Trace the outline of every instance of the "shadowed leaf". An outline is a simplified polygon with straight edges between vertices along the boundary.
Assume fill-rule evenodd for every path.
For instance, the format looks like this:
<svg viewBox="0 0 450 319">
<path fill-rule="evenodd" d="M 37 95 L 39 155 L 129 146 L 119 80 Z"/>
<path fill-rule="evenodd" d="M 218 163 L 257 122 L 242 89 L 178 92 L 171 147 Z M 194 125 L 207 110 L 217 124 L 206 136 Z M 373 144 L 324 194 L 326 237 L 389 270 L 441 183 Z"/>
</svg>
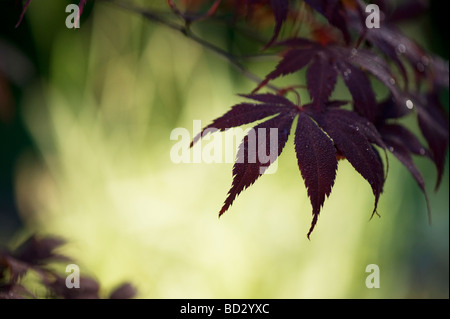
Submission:
<svg viewBox="0 0 450 319">
<path fill-rule="evenodd" d="M 328 57 L 323 54 L 318 53 L 310 65 L 307 71 L 306 77 L 308 90 L 310 94 L 312 100 L 312 104 L 318 109 L 322 109 L 325 105 L 334 89 L 336 83 L 337 77 L 337 72 L 330 61 Z"/>
<path fill-rule="evenodd" d="M 288 138 L 294 115 L 291 111 L 291 113 L 281 114 L 254 127 L 245 137 L 238 150 L 236 162 L 233 168 L 233 182 L 223 206 L 219 212 L 219 216 L 223 214 L 231 205 L 236 197 L 245 189 L 251 185 L 261 176 L 271 163 L 275 161 L 281 153 Z M 271 134 L 271 129 L 276 132 Z M 265 162 L 262 157 L 267 157 Z M 278 141 L 273 141 L 274 137 Z"/>
<path fill-rule="evenodd" d="M 220 131 L 223 131 L 229 128 L 237 127 L 257 121 L 279 113 L 283 111 L 288 111 L 288 112 L 297 107 L 291 102 L 282 96 L 278 96 L 271 94 L 255 94 L 253 95 L 244 95 L 244 97 L 266 103 L 257 104 L 243 103 L 233 106 L 230 111 L 229 111 L 222 116 L 216 119 L 209 125 L 204 128 L 200 133 L 196 135 L 191 143 L 191 147 L 203 136 L 205 131 L 209 129 L 216 129 Z"/>
<path fill-rule="evenodd" d="M 331 109 L 320 117 L 319 123 L 331 138 L 339 151 L 362 176 L 368 181 L 372 188 L 375 197 L 374 214 L 376 211 L 379 198 L 383 190 L 384 180 L 384 173 L 383 164 L 380 159 L 379 154 L 373 149 L 368 137 L 367 133 L 371 129 L 361 128 L 361 124 L 349 124 L 353 122 L 351 118 L 345 120 L 346 116 L 353 117 L 350 111 Z"/>
<path fill-rule="evenodd" d="M 336 150 L 332 141 L 317 125 L 307 114 L 301 113 L 298 118 L 298 122 L 295 135 L 295 148 L 300 171 L 306 185 L 312 206 L 313 220 L 309 231 L 306 237 L 309 237 L 315 226 L 322 206 L 326 198 L 330 193 L 334 183 L 337 169 Z"/>
</svg>

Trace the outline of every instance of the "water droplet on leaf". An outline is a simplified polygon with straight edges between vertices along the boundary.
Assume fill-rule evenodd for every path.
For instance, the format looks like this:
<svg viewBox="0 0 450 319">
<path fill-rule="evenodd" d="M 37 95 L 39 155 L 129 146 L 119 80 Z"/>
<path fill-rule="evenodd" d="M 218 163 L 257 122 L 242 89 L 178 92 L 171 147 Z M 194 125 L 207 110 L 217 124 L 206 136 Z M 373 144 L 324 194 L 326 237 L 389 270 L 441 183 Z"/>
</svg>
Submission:
<svg viewBox="0 0 450 319">
<path fill-rule="evenodd" d="M 399 44 L 396 49 L 396 51 L 398 55 L 402 54 L 406 52 L 406 46 L 403 44 Z"/>
<path fill-rule="evenodd" d="M 419 62 L 418 62 L 416 66 L 416 68 L 419 72 L 423 72 L 425 71 L 425 67 L 423 63 Z"/>
<path fill-rule="evenodd" d="M 405 102 L 407 108 L 411 110 L 412 108 L 413 110 L 414 105 L 412 101 L 408 99 L 407 101 L 406 99 L 406 104 Z"/>
<path fill-rule="evenodd" d="M 421 61 L 424 66 L 428 66 L 430 62 L 430 58 L 429 57 L 424 55 L 423 57 L 422 55 Z"/>
</svg>

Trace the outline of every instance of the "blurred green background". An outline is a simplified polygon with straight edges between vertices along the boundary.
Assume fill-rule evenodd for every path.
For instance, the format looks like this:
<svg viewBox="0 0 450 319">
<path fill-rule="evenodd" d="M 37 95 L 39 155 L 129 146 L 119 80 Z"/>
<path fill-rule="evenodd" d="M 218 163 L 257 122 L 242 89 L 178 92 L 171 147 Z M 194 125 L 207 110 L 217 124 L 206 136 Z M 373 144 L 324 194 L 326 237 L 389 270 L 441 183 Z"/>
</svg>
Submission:
<svg viewBox="0 0 450 319">
<path fill-rule="evenodd" d="M 88 2 L 78 31 L 65 28 L 65 1 L 33 0 L 22 24 L 14 30 L 21 8 L 12 1 L 1 0 L 0 5 L 1 26 L 0 33 L 0 111 L 1 185 L 0 242 L 12 246 L 31 233 L 60 235 L 69 241 L 62 251 L 76 260 L 82 273 L 98 279 L 105 294 L 125 280 L 137 286 L 140 298 L 449 298 L 449 236 L 448 157 L 441 189 L 434 193 L 436 173 L 431 161 L 417 160 L 427 182 L 434 223 L 428 226 L 425 199 L 409 172 L 391 156 L 388 178 L 379 205 L 380 218 L 369 219 L 374 201 L 370 186 L 346 161 L 340 161 L 336 183 L 309 241 L 306 237 L 311 221 L 311 207 L 296 161 L 292 138 L 288 141 L 275 174 L 263 176 L 250 188 L 241 194 L 228 212 L 218 219 L 217 215 L 232 180 L 232 164 L 173 164 L 170 159 L 170 149 L 176 143 L 168 138 L 173 128 L 184 127 L 192 133 L 192 120 L 197 119 L 205 125 L 241 100 L 235 94 L 251 92 L 255 85 L 237 72 L 224 60 L 178 33 L 145 20 L 140 16 L 107 4 Z M 449 58 L 437 32 L 438 19 L 429 27 L 429 16 L 410 30 L 415 40 Z M 365 287 L 367 264 L 378 264 L 381 275 L 379 290 Z M 218 45 L 225 46 L 230 36 L 229 30 L 213 26 L 208 30 Z M 274 65 L 273 61 L 249 64 L 261 76 Z"/>
</svg>

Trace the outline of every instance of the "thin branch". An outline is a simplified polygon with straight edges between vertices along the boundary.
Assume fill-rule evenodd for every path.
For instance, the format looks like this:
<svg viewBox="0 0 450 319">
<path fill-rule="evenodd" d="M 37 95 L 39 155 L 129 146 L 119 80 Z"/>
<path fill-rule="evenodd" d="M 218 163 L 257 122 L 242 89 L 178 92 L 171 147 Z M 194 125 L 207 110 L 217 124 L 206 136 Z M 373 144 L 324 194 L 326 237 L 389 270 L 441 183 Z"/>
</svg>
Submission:
<svg viewBox="0 0 450 319">
<path fill-rule="evenodd" d="M 200 45 L 225 59 L 228 62 L 247 78 L 259 84 L 262 80 L 262 79 L 250 71 L 242 64 L 238 61 L 238 57 L 231 54 L 219 47 L 203 39 L 192 33 L 188 27 L 170 21 L 162 17 L 158 13 L 128 4 L 121 1 L 111 0 L 101 0 L 113 4 L 124 9 L 141 15 L 150 20 L 161 24 L 171 29 L 179 32 Z M 266 84 L 267 88 L 278 93 L 281 89 L 271 84 Z"/>
</svg>

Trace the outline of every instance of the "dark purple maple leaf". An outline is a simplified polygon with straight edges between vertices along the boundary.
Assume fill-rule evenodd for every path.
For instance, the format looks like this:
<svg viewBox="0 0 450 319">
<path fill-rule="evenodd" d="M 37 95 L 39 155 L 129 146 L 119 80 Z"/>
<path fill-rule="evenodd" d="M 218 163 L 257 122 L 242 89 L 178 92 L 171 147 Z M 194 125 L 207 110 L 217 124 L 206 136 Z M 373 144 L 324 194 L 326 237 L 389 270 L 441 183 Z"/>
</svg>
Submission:
<svg viewBox="0 0 450 319">
<path fill-rule="evenodd" d="M 384 170 L 382 161 L 374 145 L 384 149 L 386 146 L 373 123 L 351 111 L 339 109 L 344 103 L 340 101 L 330 101 L 323 104 L 325 108 L 318 110 L 314 102 L 302 107 L 296 105 L 283 97 L 270 94 L 255 94 L 244 97 L 261 102 L 257 104 L 243 103 L 233 106 L 231 110 L 204 129 L 212 129 L 216 123 L 220 131 L 233 127 L 263 119 L 276 114 L 276 116 L 257 125 L 253 129 L 244 139 L 239 148 L 235 164 L 233 168 L 233 183 L 224 204 L 219 212 L 219 216 L 229 209 L 236 197 L 245 189 L 250 186 L 262 175 L 269 165 L 275 161 L 281 153 L 288 138 L 294 118 L 298 116 L 297 126 L 295 133 L 295 147 L 299 169 L 304 180 L 312 206 L 313 219 L 307 237 L 309 238 L 315 226 L 326 197 L 330 195 L 336 175 L 338 157 L 345 157 L 352 165 L 371 185 L 375 197 L 374 214 L 384 183 Z M 237 114 L 248 114 L 249 118 L 236 120 Z M 194 139 L 193 143 L 200 138 L 202 134 L 198 134 Z M 276 143 L 272 143 L 273 138 L 277 138 Z M 276 133 L 271 135 L 273 128 Z M 272 113 L 267 110 L 273 108 Z"/>
<path fill-rule="evenodd" d="M 275 42 L 290 9 L 288 0 L 245 0 L 247 4 L 256 3 L 271 6 L 275 19 L 274 33 L 268 45 L 279 50 L 281 58 L 275 68 L 264 77 L 250 95 L 243 96 L 254 101 L 234 105 L 231 110 L 203 129 L 193 140 L 191 145 L 211 130 L 223 131 L 229 128 L 261 121 L 254 129 L 263 131 L 267 137 L 271 128 L 277 129 L 277 151 L 266 154 L 274 137 L 261 139 L 247 135 L 239 147 L 236 162 L 233 168 L 233 183 L 219 215 L 228 210 L 238 195 L 257 180 L 268 166 L 280 155 L 288 138 L 294 117 L 298 117 L 295 132 L 295 148 L 299 169 L 304 180 L 311 203 L 313 219 L 307 237 L 312 233 L 325 200 L 330 194 L 335 181 L 338 159 L 346 159 L 361 176 L 370 184 L 375 200 L 372 216 L 377 212 L 379 198 L 383 191 L 386 175 L 383 160 L 379 152 L 384 152 L 388 168 L 387 152 L 391 152 L 409 171 L 425 195 L 430 220 L 430 207 L 424 179 L 414 163 L 413 156 L 421 156 L 431 158 L 438 170 L 437 187 L 442 179 L 448 142 L 448 119 L 437 98 L 439 92 L 448 85 L 448 62 L 427 52 L 413 40 L 405 36 L 393 22 L 411 18 L 420 13 L 426 5 L 424 0 L 416 3 L 406 1 L 388 12 L 391 4 L 382 0 L 374 1 L 382 7 L 381 28 L 368 28 L 365 23 L 366 17 L 365 7 L 367 3 L 360 0 L 304 0 L 311 9 L 307 11 L 312 20 L 310 28 L 318 40 L 296 37 L 283 41 Z M 305 70 L 306 85 L 296 84 L 278 89 L 273 85 L 269 88 L 278 94 L 256 94 L 272 80 Z M 346 102 L 331 100 L 339 76 L 351 95 L 352 110 L 342 109 Z M 397 121 L 408 115 L 417 116 L 419 129 L 427 143 L 427 147 L 423 146 L 414 134 Z M 306 88 L 311 99 L 308 105 L 300 105 L 300 97 L 296 105 L 280 95 L 298 88 Z M 387 90 L 388 97 L 380 102 L 371 83 L 373 78 Z M 264 160 L 259 159 L 249 160 L 251 154 L 258 154 L 261 149 L 266 156 Z M 314 10 L 328 21 L 329 25 L 324 26 L 320 18 L 316 20 Z M 335 37 L 333 26 L 342 33 L 343 41 L 339 36 Z M 414 85 L 409 85 L 412 75 L 415 80 Z"/>
<path fill-rule="evenodd" d="M 32 236 L 15 250 L 11 252 L 9 251 L 0 254 L 0 265 L 9 270 L 12 280 L 15 281 L 24 276 L 30 269 L 42 274 L 43 272 L 41 267 L 50 261 L 65 262 L 70 261 L 70 259 L 54 251 L 66 242 L 58 237 L 42 237 Z"/>
<path fill-rule="evenodd" d="M 136 288 L 129 283 L 124 283 L 118 287 L 110 294 L 109 298 L 112 299 L 130 299 L 135 297 L 137 293 L 137 292 Z"/>
<path fill-rule="evenodd" d="M 307 4 L 326 18 L 329 22 L 329 23 L 337 28 L 342 32 L 345 42 L 349 43 L 351 38 L 348 25 L 347 11 L 344 3 L 340 0 L 304 0 Z"/>
<path fill-rule="evenodd" d="M 286 19 L 287 19 L 289 11 L 289 0 L 270 0 L 270 5 L 272 9 L 274 15 L 275 21 L 275 25 L 272 37 L 266 45 L 265 47 L 269 47 L 276 40 L 279 35 L 282 26 Z"/>
<path fill-rule="evenodd" d="M 345 61 L 341 61 L 335 65 L 340 72 L 349 91 L 352 96 L 354 103 L 354 109 L 357 113 L 366 118 L 370 121 L 374 121 L 375 117 L 375 112 L 377 101 L 368 77 L 362 70 Z"/>
<path fill-rule="evenodd" d="M 435 92 L 434 92 L 426 95 L 427 96 L 416 97 L 413 102 L 418 114 L 418 123 L 421 131 L 428 144 L 432 159 L 436 166 L 438 172 L 438 176 L 435 189 L 437 189 L 441 182 L 445 165 L 445 161 L 449 140 L 449 123 L 448 116 L 444 110 L 439 98 Z"/>
<path fill-rule="evenodd" d="M 220 217 L 231 205 L 236 197 L 245 189 L 254 183 L 277 158 L 281 154 L 289 135 L 295 113 L 289 112 L 285 114 L 281 114 L 254 127 L 245 137 L 238 150 L 236 161 L 233 168 L 233 181 L 232 186 L 224 203 L 219 213 Z M 271 141 L 274 136 L 277 140 L 276 143 Z M 272 134 L 272 130 L 276 130 L 276 135 Z"/>
<path fill-rule="evenodd" d="M 66 285 L 66 277 L 55 274 L 53 280 L 46 283 L 46 286 L 50 289 L 50 293 L 51 297 L 67 299 L 99 299 L 99 291 L 100 287 L 99 283 L 95 280 L 91 278 L 83 276 L 80 277 L 79 288 L 73 288 L 69 289 Z"/>
<path fill-rule="evenodd" d="M 241 95 L 244 97 L 260 102 L 266 102 L 261 104 L 249 103 L 243 103 L 233 106 L 231 110 L 221 117 L 214 120 L 211 124 L 207 126 L 196 136 L 194 138 L 190 146 L 192 147 L 208 130 L 212 131 L 216 130 L 223 131 L 229 128 L 237 127 L 257 121 L 279 113 L 283 111 L 290 111 L 295 105 L 283 96 L 268 94 L 255 94 L 253 95 Z"/>
<path fill-rule="evenodd" d="M 375 119 L 376 98 L 366 72 L 370 74 L 376 78 L 389 89 L 396 103 L 405 105 L 406 98 L 404 93 L 398 85 L 397 80 L 384 60 L 374 53 L 366 49 L 357 49 L 333 45 L 324 46 L 316 42 L 301 38 L 294 38 L 276 44 L 286 46 L 288 50 L 273 71 L 269 73 L 253 92 L 258 91 L 270 81 L 282 76 L 299 71 L 307 66 L 306 78 L 308 90 L 311 98 L 316 104 L 321 105 L 327 102 L 335 87 L 338 71 L 343 78 L 344 82 L 352 96 L 354 109 L 358 113 L 371 121 Z"/>
<path fill-rule="evenodd" d="M 427 1 L 407 1 L 394 9 L 392 15 L 388 12 L 383 12 L 380 24 L 380 28 L 367 28 L 361 20 L 361 12 L 363 12 L 366 5 L 363 1 L 357 1 L 358 10 L 347 10 L 348 21 L 349 26 L 385 55 L 396 64 L 404 80 L 406 89 L 409 81 L 407 72 L 403 61 L 407 61 L 415 73 L 416 87 L 422 80 L 428 80 L 435 85 L 443 87 L 448 87 L 449 76 L 448 63 L 440 58 L 427 52 L 412 39 L 403 34 L 394 23 L 402 19 L 416 15 L 423 11 L 427 6 Z"/>
<path fill-rule="evenodd" d="M 357 122 L 354 119 L 359 116 L 350 111 L 339 109 L 330 109 L 318 118 L 318 122 L 331 138 L 339 151 L 350 163 L 369 183 L 375 196 L 375 203 L 373 213 L 376 213 L 377 206 L 380 195 L 383 191 L 384 179 L 385 178 L 383 164 L 377 151 L 372 147 L 371 143 L 377 143 L 379 147 L 385 145 L 380 141 L 381 138 L 368 121 L 360 117 Z"/>
<path fill-rule="evenodd" d="M 380 133 L 388 149 L 408 170 L 416 181 L 423 193 L 426 199 L 429 223 L 431 223 L 431 213 L 429 201 L 423 177 L 414 162 L 411 155 L 415 155 L 431 157 L 430 153 L 420 142 L 414 134 L 404 127 L 398 124 L 386 124 L 379 129 Z"/>
<path fill-rule="evenodd" d="M 318 52 L 308 68 L 306 76 L 307 82 L 307 87 L 314 105 L 317 109 L 321 110 L 325 104 L 328 100 L 335 86 L 337 78 L 337 72 L 330 57 L 323 52 Z"/>
<path fill-rule="evenodd" d="M 309 115 L 304 112 L 299 114 L 295 137 L 295 147 L 299 168 L 306 185 L 311 202 L 313 211 L 313 219 L 310 230 L 307 235 L 309 237 L 316 224 L 321 208 L 325 200 L 325 197 L 330 195 L 335 179 L 337 167 L 336 149 L 332 141 Z"/>
</svg>

